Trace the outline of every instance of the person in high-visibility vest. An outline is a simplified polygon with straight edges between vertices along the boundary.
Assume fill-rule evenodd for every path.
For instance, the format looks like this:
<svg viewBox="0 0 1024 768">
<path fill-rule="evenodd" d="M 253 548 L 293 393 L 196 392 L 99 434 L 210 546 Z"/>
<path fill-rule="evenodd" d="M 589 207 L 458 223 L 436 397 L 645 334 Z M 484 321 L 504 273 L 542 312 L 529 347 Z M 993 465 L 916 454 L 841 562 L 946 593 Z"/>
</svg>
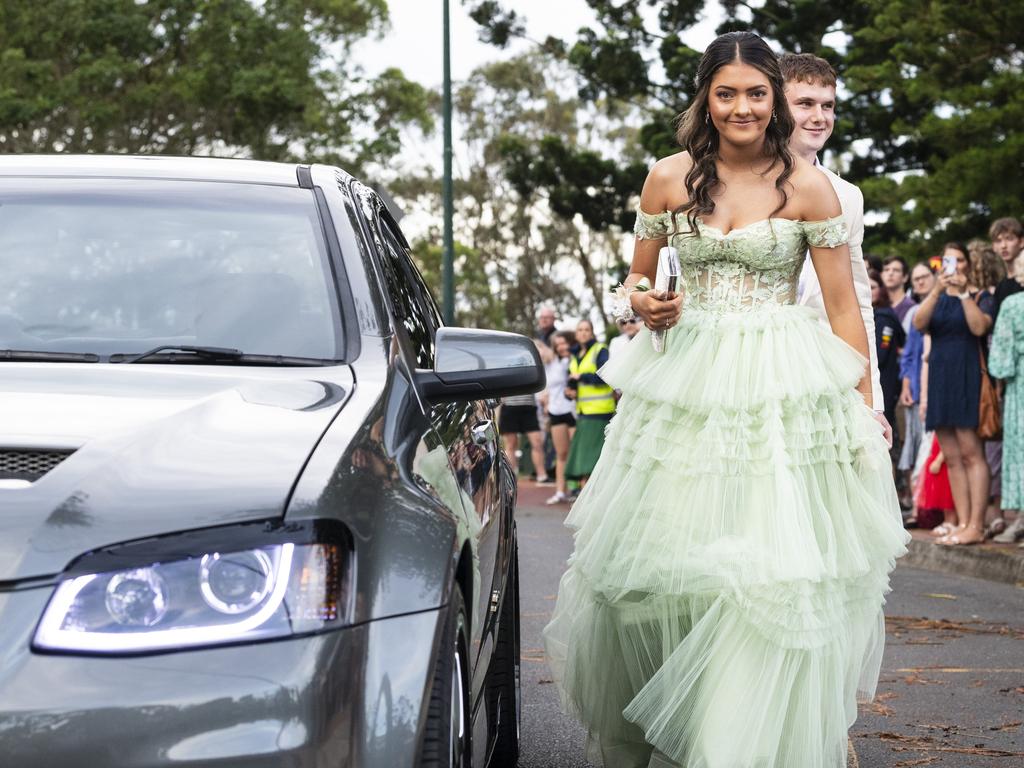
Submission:
<svg viewBox="0 0 1024 768">
<path fill-rule="evenodd" d="M 597 372 L 608 361 L 608 351 L 606 346 L 596 340 L 591 321 L 583 319 L 579 322 L 576 329 L 577 346 L 573 350 L 570 362 L 569 379 L 566 395 L 576 401 L 577 427 L 572 440 L 565 473 L 567 477 L 579 480 L 581 486 L 585 485 L 600 456 L 604 441 L 605 428 L 614 414 L 616 405 L 614 390 L 601 379 Z"/>
</svg>

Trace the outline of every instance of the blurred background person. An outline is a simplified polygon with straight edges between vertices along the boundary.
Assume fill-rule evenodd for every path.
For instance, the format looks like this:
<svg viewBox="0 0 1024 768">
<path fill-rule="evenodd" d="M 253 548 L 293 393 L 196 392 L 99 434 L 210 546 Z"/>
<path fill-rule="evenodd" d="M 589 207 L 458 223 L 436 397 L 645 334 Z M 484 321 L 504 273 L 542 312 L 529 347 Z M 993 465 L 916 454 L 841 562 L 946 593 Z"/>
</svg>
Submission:
<svg viewBox="0 0 1024 768">
<path fill-rule="evenodd" d="M 538 401 L 535 394 L 503 397 L 499 417 L 499 433 L 503 438 L 504 445 L 515 477 L 519 478 L 519 435 L 526 434 L 531 454 L 530 457 L 538 483 L 546 483 L 550 481 L 546 474 L 543 449 L 544 436 L 541 430 L 538 415 Z M 550 350 L 539 341 L 535 340 L 539 351 L 544 355 L 550 355 Z"/>
<path fill-rule="evenodd" d="M 1007 217 L 994 220 L 989 228 L 989 238 L 996 254 L 1002 261 L 1006 270 L 1006 275 L 996 287 L 995 296 L 994 319 L 997 319 L 1002 302 L 1007 298 L 1022 290 L 1022 282 L 1017 279 L 1019 273 L 1015 271 L 1016 257 L 1024 248 L 1024 227 L 1017 218 Z"/>
<path fill-rule="evenodd" d="M 900 396 L 901 387 L 900 374 L 900 353 L 906 341 L 906 335 L 894 308 L 890 304 L 889 296 L 879 273 L 872 270 L 868 274 L 874 312 L 875 340 L 880 380 L 883 397 L 883 410 L 886 420 L 892 425 L 896 425 L 895 408 Z M 898 447 L 894 444 L 894 451 Z"/>
<path fill-rule="evenodd" d="M 551 346 L 551 337 L 556 331 L 556 315 L 555 310 L 550 304 L 545 304 L 540 307 L 537 316 L 537 326 L 534 338 L 550 348 Z"/>
<path fill-rule="evenodd" d="M 548 505 L 567 503 L 570 499 L 565 471 L 571 442 L 576 423 L 574 413 L 577 405 L 565 395 L 568 386 L 571 349 L 576 341 L 570 332 L 557 332 L 550 337 L 552 347 L 544 360 L 547 379 L 547 388 L 541 395 L 548 422 L 548 429 L 555 453 L 555 472 L 556 492 L 545 501 Z"/>
<path fill-rule="evenodd" d="M 900 257 L 889 257 L 884 260 L 881 272 L 881 280 L 887 296 L 888 305 L 892 308 L 900 323 L 902 324 L 908 311 L 917 303 L 908 291 L 909 283 L 909 271 L 906 261 Z"/>
<path fill-rule="evenodd" d="M 976 239 L 968 244 L 970 267 L 968 275 L 969 289 L 983 296 L 993 296 L 993 321 L 996 314 L 994 295 L 997 286 L 1006 276 L 1006 266 L 986 240 Z M 986 518 L 987 524 L 985 530 L 986 539 L 1004 531 L 1007 523 L 1001 514 L 1002 440 L 985 440 L 984 447 L 986 460 L 990 473 L 990 495 Z M 983 350 L 987 355 L 991 334 L 983 339 Z"/>
<path fill-rule="evenodd" d="M 642 326 L 642 322 L 639 317 L 635 317 L 628 320 L 621 319 L 617 320 L 617 327 L 620 333 L 610 340 L 608 347 L 610 356 L 614 356 L 622 351 L 626 344 L 633 338 L 634 338 Z"/>
<path fill-rule="evenodd" d="M 1004 301 L 995 325 L 989 360 L 989 373 L 1002 381 L 1004 386 L 1003 413 L 1003 473 L 1001 507 L 1006 518 L 1015 515 L 1003 532 L 994 538 L 1001 542 L 1015 542 L 1024 538 L 1024 517 L 1020 514 L 1024 506 L 1024 382 L 1024 294 L 1018 292 L 1007 297 Z M 1018 281 L 1024 282 L 1024 253 L 1020 253 L 1011 264 Z"/>
<path fill-rule="evenodd" d="M 903 474 L 906 492 L 901 499 L 901 505 L 906 509 L 915 509 L 913 473 L 921 448 L 924 426 L 918 407 L 921 399 L 921 378 L 924 349 L 924 334 L 913 325 L 913 317 L 919 307 L 915 304 L 906 315 L 906 339 L 900 358 L 901 391 L 899 401 L 904 407 L 904 418 L 903 441 L 897 467 Z M 934 286 L 936 277 L 927 263 L 919 263 L 911 270 L 911 284 L 913 293 L 919 297 L 927 296 Z M 916 514 L 912 513 L 907 521 L 909 527 L 918 523 Z"/>
<path fill-rule="evenodd" d="M 968 248 L 970 267 L 967 280 L 972 291 L 984 291 L 994 297 L 996 288 L 1007 275 L 1007 267 L 997 255 L 988 242 L 983 240 L 974 240 Z"/>
<path fill-rule="evenodd" d="M 957 527 L 957 517 L 949 480 L 948 469 L 937 437 L 932 433 L 926 433 L 926 443 L 928 450 L 927 457 L 919 476 L 915 496 L 915 503 L 919 528 L 931 529 L 935 535 L 941 538 L 953 534 Z"/>
<path fill-rule="evenodd" d="M 931 336 L 926 385 L 925 428 L 936 432 L 948 469 L 950 484 L 958 520 L 957 530 L 940 540 L 943 544 L 964 545 L 979 543 L 984 537 L 983 524 L 989 497 L 990 476 L 981 439 L 978 435 L 982 341 L 992 327 L 992 297 L 982 292 L 971 293 L 968 284 L 969 261 L 966 247 L 958 243 L 948 243 L 943 252 L 943 260 L 954 267 L 940 275 L 933 288 L 914 315 L 914 325 Z"/>
<path fill-rule="evenodd" d="M 575 334 L 577 343 L 573 349 L 570 364 L 569 380 L 566 390 L 567 397 L 576 401 L 576 430 L 572 439 L 566 467 L 566 477 L 580 481 L 580 488 L 585 485 L 599 458 L 604 442 L 605 429 L 615 412 L 615 399 L 613 389 L 602 380 L 597 372 L 610 359 L 607 347 L 596 340 L 592 323 L 584 318 L 577 325 Z"/>
</svg>

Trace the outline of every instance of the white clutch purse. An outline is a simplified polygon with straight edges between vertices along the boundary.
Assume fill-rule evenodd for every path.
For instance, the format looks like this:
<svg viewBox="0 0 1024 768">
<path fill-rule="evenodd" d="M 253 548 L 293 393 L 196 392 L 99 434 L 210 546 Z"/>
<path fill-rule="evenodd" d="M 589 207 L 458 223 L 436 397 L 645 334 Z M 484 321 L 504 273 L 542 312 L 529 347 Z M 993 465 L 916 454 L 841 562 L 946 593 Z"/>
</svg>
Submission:
<svg viewBox="0 0 1024 768">
<path fill-rule="evenodd" d="M 667 246 L 660 249 L 654 289 L 658 291 L 668 291 L 673 292 L 677 290 L 681 270 L 677 250 L 673 247 Z M 659 353 L 664 352 L 667 335 L 667 330 L 651 331 L 650 339 L 654 350 Z"/>
</svg>

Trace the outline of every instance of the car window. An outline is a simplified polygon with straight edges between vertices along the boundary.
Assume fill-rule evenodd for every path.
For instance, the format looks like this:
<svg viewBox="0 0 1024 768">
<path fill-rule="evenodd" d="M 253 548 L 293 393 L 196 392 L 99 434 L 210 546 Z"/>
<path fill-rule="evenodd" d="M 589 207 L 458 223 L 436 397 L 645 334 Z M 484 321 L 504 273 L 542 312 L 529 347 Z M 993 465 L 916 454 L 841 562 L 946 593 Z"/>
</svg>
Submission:
<svg viewBox="0 0 1024 768">
<path fill-rule="evenodd" d="M 441 325 L 440 317 L 422 277 L 412 262 L 405 239 L 389 214 L 382 207 L 377 217 L 385 247 L 385 272 L 388 290 L 400 322 L 412 342 L 418 368 L 432 368 L 434 363 L 434 339 L 437 328 Z"/>
<path fill-rule="evenodd" d="M 310 190 L 266 185 L 159 180 L 65 179 L 5 180 L 0 188 L 0 249 L 5 270 L 0 288 L 0 348 L 109 354 L 140 352 L 165 343 L 233 347 L 247 353 L 335 359 L 342 348 L 337 298 L 315 199 Z"/>
</svg>

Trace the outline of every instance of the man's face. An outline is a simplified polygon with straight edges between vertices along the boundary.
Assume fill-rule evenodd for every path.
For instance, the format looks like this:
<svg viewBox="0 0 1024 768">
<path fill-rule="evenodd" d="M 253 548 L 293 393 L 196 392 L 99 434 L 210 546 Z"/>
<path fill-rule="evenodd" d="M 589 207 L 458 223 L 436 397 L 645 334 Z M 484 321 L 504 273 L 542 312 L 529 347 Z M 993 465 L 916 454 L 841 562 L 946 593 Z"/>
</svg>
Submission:
<svg viewBox="0 0 1024 768">
<path fill-rule="evenodd" d="M 553 310 L 541 310 L 538 315 L 538 324 L 540 328 L 546 330 L 555 327 L 555 314 Z"/>
<path fill-rule="evenodd" d="M 824 146 L 834 129 L 836 96 L 834 87 L 804 82 L 788 81 L 785 85 L 785 96 L 795 122 L 795 128 L 790 140 L 790 147 L 797 155 L 818 154 Z"/>
<path fill-rule="evenodd" d="M 1023 244 L 1020 237 L 1008 232 L 1001 232 L 993 241 L 992 245 L 995 252 L 1005 263 L 1009 264 L 1017 255 L 1021 250 Z"/>
<path fill-rule="evenodd" d="M 886 289 L 892 290 L 905 285 L 906 276 L 901 263 L 896 260 L 884 265 L 881 275 L 883 283 Z"/>
</svg>

